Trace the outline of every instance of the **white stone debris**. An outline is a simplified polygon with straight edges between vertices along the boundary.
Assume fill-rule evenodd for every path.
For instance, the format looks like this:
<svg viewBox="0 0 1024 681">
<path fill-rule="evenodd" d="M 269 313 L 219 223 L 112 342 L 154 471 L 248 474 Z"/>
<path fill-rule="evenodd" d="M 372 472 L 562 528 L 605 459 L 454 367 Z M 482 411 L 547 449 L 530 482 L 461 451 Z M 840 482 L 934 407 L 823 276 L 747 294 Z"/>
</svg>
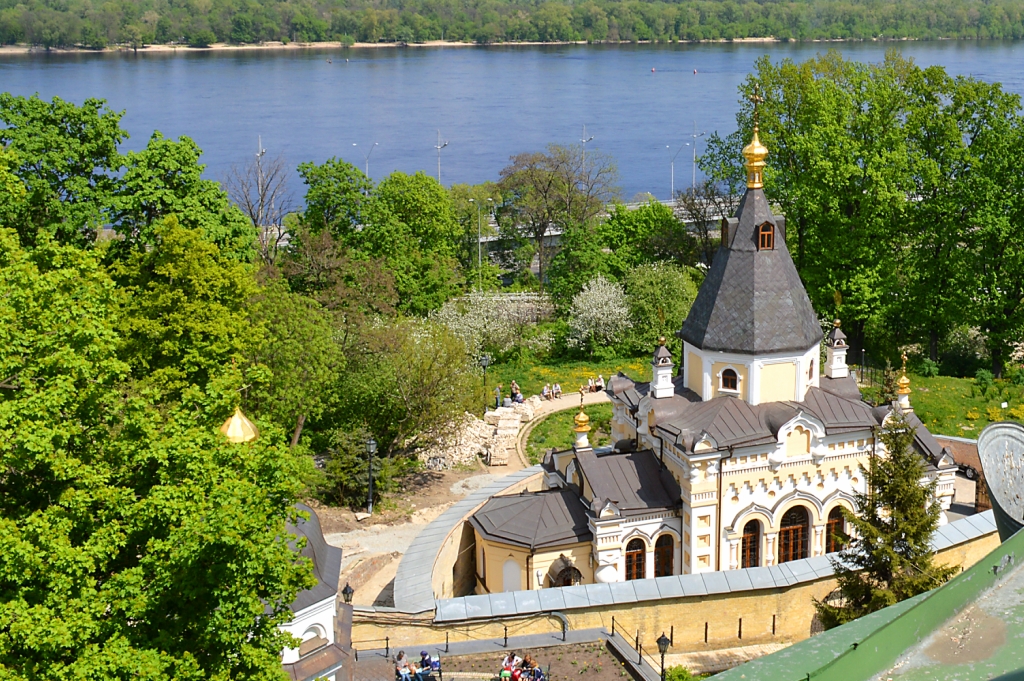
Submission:
<svg viewBox="0 0 1024 681">
<path fill-rule="evenodd" d="M 515 456 L 516 442 L 521 426 L 534 418 L 541 402 L 540 396 L 533 396 L 522 403 L 487 411 L 482 420 L 469 412 L 465 413 L 461 424 L 455 429 L 453 434 L 434 445 L 423 449 L 419 453 L 419 459 L 429 470 L 448 470 L 461 465 L 472 465 L 478 457 L 490 466 L 507 465 L 510 456 Z"/>
</svg>

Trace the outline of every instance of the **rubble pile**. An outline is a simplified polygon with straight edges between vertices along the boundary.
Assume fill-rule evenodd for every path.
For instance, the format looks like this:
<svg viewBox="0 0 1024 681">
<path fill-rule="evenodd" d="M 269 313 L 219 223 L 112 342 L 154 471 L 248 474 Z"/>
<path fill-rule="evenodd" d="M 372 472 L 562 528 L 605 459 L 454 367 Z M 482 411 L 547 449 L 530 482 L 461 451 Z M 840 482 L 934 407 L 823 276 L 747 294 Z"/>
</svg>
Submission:
<svg viewBox="0 0 1024 681">
<path fill-rule="evenodd" d="M 540 398 L 534 395 L 523 403 L 488 411 L 482 420 L 470 413 L 465 414 L 462 422 L 449 437 L 443 439 L 436 444 L 420 451 L 419 458 L 429 470 L 449 470 L 460 465 L 471 465 L 480 457 L 488 466 L 507 465 L 510 456 L 515 456 L 516 442 L 520 428 L 523 424 L 532 420 L 540 403 Z"/>
</svg>

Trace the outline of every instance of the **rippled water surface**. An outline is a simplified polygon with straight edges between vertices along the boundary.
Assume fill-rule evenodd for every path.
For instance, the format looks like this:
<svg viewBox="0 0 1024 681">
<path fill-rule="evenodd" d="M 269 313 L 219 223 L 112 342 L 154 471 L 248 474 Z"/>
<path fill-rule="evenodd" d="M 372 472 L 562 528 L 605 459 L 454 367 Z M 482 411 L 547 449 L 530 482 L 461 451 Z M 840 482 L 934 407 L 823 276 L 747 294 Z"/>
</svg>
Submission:
<svg viewBox="0 0 1024 681">
<path fill-rule="evenodd" d="M 208 176 L 218 179 L 256 150 L 258 135 L 270 154 L 282 153 L 290 165 L 340 156 L 362 167 L 367 146 L 378 143 L 369 161 L 369 174 L 378 179 L 393 170 L 437 172 L 437 129 L 449 144 L 441 153 L 443 183 L 493 181 L 513 153 L 539 149 L 551 142 L 578 142 L 586 124 L 590 146 L 611 154 L 619 165 L 623 197 L 649 191 L 664 199 L 670 192 L 670 158 L 693 131 L 733 131 L 738 85 L 762 54 L 803 60 L 828 47 L 821 44 L 710 44 L 692 45 L 493 47 L 206 52 L 3 56 L 0 60 L 0 89 L 26 95 L 36 92 L 79 102 L 96 96 L 127 112 L 121 124 L 133 135 L 126 146 L 139 149 L 155 128 L 167 136 L 190 135 L 204 150 Z M 1007 89 L 1024 95 L 1024 42 L 930 42 L 895 44 L 922 65 L 940 64 L 952 72 L 1002 82 Z M 837 45 L 848 58 L 877 62 L 893 44 L 854 43 Z M 692 150 L 687 146 L 675 161 L 675 187 L 689 186 L 692 176 Z"/>
</svg>

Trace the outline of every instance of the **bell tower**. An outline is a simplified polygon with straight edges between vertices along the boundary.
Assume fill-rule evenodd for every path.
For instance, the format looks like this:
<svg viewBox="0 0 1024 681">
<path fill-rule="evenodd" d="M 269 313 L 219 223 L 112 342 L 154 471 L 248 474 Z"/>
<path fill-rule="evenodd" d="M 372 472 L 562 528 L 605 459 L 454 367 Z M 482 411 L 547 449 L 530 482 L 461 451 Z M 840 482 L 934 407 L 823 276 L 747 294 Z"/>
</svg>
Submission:
<svg viewBox="0 0 1024 681">
<path fill-rule="evenodd" d="M 658 399 L 672 397 L 675 391 L 672 378 L 673 363 L 671 353 L 666 347 L 666 340 L 663 336 L 658 338 L 658 346 L 654 353 L 652 361 L 652 370 L 651 393 L 654 398 Z"/>
</svg>

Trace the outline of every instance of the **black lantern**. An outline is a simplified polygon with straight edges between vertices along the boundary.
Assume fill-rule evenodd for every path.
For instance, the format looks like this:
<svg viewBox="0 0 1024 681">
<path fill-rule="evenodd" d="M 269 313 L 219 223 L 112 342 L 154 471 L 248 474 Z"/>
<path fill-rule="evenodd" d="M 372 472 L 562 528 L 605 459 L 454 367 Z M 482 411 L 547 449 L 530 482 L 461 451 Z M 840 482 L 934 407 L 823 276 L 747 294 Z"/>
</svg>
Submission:
<svg viewBox="0 0 1024 681">
<path fill-rule="evenodd" d="M 350 585 L 348 582 L 345 586 L 341 591 L 344 603 L 347 604 L 351 604 L 354 593 L 354 589 Z"/>
<path fill-rule="evenodd" d="M 373 481 L 372 464 L 373 456 L 377 449 L 377 443 L 371 436 L 366 443 L 366 449 L 368 456 L 368 476 L 369 480 L 368 489 L 368 500 L 367 513 L 372 515 L 373 505 Z"/>
<path fill-rule="evenodd" d="M 661 657 L 661 680 L 665 681 L 665 655 L 669 647 L 671 642 L 669 638 L 665 636 L 664 631 L 656 641 Z"/>
</svg>

